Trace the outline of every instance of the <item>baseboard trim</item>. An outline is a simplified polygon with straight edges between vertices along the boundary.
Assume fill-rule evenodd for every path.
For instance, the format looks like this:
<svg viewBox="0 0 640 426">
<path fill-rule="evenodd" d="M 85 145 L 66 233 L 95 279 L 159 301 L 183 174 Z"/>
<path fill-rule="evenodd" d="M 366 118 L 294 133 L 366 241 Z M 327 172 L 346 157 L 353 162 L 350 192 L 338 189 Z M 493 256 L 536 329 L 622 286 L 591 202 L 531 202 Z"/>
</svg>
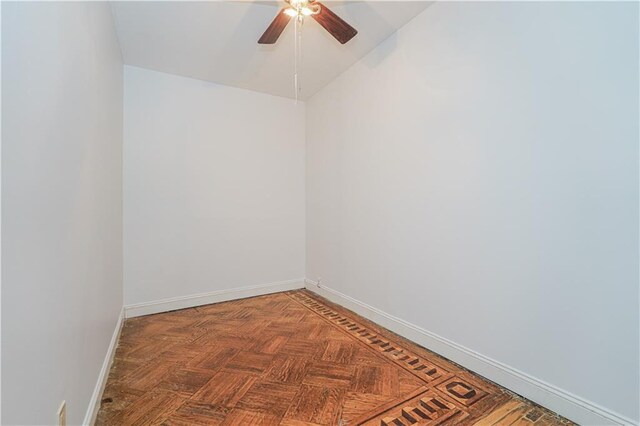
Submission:
<svg viewBox="0 0 640 426">
<path fill-rule="evenodd" d="M 178 297 L 142 303 L 127 305 L 124 306 L 125 318 L 129 318 L 181 309 L 233 300 L 279 292 L 304 288 L 305 282 L 303 278 L 291 280 L 237 288 L 212 292 Z"/>
<path fill-rule="evenodd" d="M 114 359 L 119 338 L 124 322 L 124 308 L 122 308 L 119 315 L 111 340 L 107 349 L 107 352 L 100 371 L 97 382 L 90 400 L 89 405 L 83 423 L 84 426 L 92 426 L 95 422 L 99 410 L 102 397 L 108 378 L 110 368 Z"/>
<path fill-rule="evenodd" d="M 638 425 L 638 422 L 596 404 L 495 360 L 485 356 L 420 327 L 396 317 L 323 285 L 319 286 L 317 282 L 305 278 L 305 288 L 349 309 L 370 320 L 451 360 L 474 372 L 566 417 L 582 425 Z"/>
</svg>

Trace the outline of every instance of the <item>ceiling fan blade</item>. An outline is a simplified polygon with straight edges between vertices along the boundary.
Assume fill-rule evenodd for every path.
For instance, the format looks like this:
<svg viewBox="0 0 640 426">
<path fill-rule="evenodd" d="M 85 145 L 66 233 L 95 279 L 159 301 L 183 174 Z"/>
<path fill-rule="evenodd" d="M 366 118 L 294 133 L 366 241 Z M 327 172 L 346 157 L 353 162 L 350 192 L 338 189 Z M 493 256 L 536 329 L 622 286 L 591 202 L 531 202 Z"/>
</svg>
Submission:
<svg viewBox="0 0 640 426">
<path fill-rule="evenodd" d="M 335 38 L 342 44 L 344 44 L 353 38 L 357 33 L 357 31 L 323 4 L 317 1 L 313 3 L 321 6 L 320 12 L 311 16 Z"/>
<path fill-rule="evenodd" d="M 260 44 L 274 44 L 277 40 L 292 17 L 283 12 L 286 9 L 281 9 L 277 15 L 273 20 L 269 26 L 260 38 L 258 42 Z"/>
</svg>

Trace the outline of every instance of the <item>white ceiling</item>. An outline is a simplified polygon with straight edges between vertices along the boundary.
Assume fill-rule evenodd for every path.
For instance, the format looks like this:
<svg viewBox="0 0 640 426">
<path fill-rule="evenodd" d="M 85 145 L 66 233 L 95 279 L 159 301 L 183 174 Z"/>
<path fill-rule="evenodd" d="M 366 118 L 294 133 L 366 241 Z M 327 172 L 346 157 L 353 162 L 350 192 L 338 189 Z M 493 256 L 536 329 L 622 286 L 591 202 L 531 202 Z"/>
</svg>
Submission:
<svg viewBox="0 0 640 426">
<path fill-rule="evenodd" d="M 294 65 L 294 38 L 293 21 L 291 21 L 275 45 L 259 45 L 257 41 L 284 3 L 270 2 L 225 1 L 211 2 L 124 1 L 112 3 L 119 38 L 125 64 L 141 67 L 286 97 L 294 97 L 293 79 Z M 302 62 L 300 70 L 301 99 L 308 98 L 428 6 L 429 2 L 415 1 L 356 1 L 348 2 L 325 2 L 337 14 L 358 30 L 358 35 L 344 46 L 340 44 L 312 19 L 305 19 L 302 36 Z"/>
</svg>

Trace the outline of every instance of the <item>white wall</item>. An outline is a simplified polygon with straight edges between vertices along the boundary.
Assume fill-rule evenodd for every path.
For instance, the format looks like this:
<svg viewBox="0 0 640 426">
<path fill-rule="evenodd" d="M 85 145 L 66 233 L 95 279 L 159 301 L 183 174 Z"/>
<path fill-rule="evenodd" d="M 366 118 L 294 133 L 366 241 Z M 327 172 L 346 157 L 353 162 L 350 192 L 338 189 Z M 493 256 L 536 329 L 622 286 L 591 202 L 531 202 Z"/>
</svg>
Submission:
<svg viewBox="0 0 640 426">
<path fill-rule="evenodd" d="M 433 5 L 307 102 L 307 278 L 322 277 L 322 284 L 622 415 L 638 420 L 639 339 L 638 288 L 638 3 L 471 3 L 443 2 Z"/>
<path fill-rule="evenodd" d="M 122 305 L 122 65 L 109 4 L 93 2 L 44 3 L 6 2 L 2 5 L 2 389 L 2 424 L 57 424 L 57 409 L 63 399 L 67 401 L 68 424 L 82 423 Z"/>
<path fill-rule="evenodd" d="M 303 278 L 304 272 L 305 147 L 304 142 L 304 103 L 296 105 L 292 100 L 127 66 L 125 72 L 124 201 L 124 233 L 125 305 Z"/>
</svg>

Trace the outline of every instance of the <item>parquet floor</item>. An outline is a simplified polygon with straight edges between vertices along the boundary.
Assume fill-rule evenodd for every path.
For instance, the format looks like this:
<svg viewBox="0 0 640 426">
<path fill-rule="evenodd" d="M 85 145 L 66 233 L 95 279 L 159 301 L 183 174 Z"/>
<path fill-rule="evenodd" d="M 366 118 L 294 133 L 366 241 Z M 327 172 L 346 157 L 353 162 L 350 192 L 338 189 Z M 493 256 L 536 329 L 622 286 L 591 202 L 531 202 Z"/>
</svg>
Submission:
<svg viewBox="0 0 640 426">
<path fill-rule="evenodd" d="M 282 425 L 286 426 L 343 425 L 566 425 L 571 423 L 352 313 L 305 290 L 298 290 L 130 319 L 125 322 L 98 416 L 96 425 Z"/>
</svg>

